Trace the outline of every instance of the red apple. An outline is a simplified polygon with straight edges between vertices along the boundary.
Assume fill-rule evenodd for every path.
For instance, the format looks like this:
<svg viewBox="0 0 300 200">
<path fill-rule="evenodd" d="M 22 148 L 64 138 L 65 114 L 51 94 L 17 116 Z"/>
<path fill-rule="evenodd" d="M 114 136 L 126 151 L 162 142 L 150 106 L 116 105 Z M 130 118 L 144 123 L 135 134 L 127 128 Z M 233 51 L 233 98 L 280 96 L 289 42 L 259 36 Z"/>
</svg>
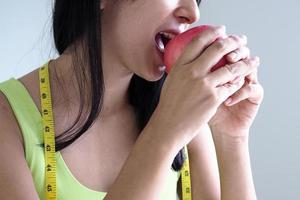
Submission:
<svg viewBox="0 0 300 200">
<path fill-rule="evenodd" d="M 164 59 L 164 63 L 166 67 L 166 72 L 169 73 L 171 69 L 171 68 L 179 57 L 185 48 L 194 37 L 198 35 L 203 31 L 212 26 L 208 25 L 201 25 L 188 30 L 180 34 L 175 37 L 167 44 L 165 48 Z M 211 72 L 227 64 L 228 62 L 226 58 L 225 59 L 225 55 L 218 63 L 211 68 Z M 213 42 L 219 38 L 221 37 L 217 37 L 216 39 L 211 42 Z"/>
</svg>

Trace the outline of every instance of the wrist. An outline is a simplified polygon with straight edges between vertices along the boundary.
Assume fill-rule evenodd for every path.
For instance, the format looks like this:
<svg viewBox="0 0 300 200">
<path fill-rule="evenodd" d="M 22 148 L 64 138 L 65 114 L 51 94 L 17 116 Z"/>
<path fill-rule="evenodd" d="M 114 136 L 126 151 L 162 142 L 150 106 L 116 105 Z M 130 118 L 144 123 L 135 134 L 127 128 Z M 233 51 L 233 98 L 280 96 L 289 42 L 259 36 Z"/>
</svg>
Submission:
<svg viewBox="0 0 300 200">
<path fill-rule="evenodd" d="M 214 141 L 215 145 L 217 145 L 221 147 L 227 147 L 238 148 L 248 146 L 249 140 L 249 131 L 232 132 L 230 133 L 219 131 L 214 130 L 216 129 L 211 128 L 212 134 Z"/>
<path fill-rule="evenodd" d="M 175 134 L 176 130 L 172 130 L 172 128 L 165 125 L 163 119 L 160 119 L 158 115 L 154 112 L 148 123 L 142 132 L 141 137 L 143 137 L 143 141 L 149 146 L 151 146 L 151 149 L 155 149 L 159 151 L 164 153 L 165 155 L 169 154 L 172 158 L 173 159 L 182 147 L 180 143 L 180 141 L 176 140 Z M 172 136 L 173 133 L 173 138 Z"/>
<path fill-rule="evenodd" d="M 240 133 L 236 134 L 232 133 L 230 134 L 222 132 L 214 132 L 213 136 L 215 144 L 216 152 L 218 163 L 220 176 L 220 180 L 222 191 L 222 199 L 247 199 L 252 200 L 256 199 L 255 189 L 251 170 L 250 157 L 248 143 L 248 132 Z M 239 190 L 239 193 L 234 192 Z"/>
<path fill-rule="evenodd" d="M 174 124 L 174 122 L 168 117 L 164 116 L 165 111 L 158 105 L 151 117 L 147 125 L 150 131 L 147 131 L 150 133 L 151 137 L 156 139 L 156 141 L 169 148 L 176 152 L 175 156 L 185 145 L 186 145 L 190 142 L 191 138 L 192 138 L 189 133 L 193 131 L 185 129 L 185 127 L 180 124 Z"/>
<path fill-rule="evenodd" d="M 215 127 L 210 127 L 213 136 L 216 141 L 216 142 L 220 142 L 223 144 L 230 145 L 234 145 L 247 144 L 249 140 L 249 130 L 237 131 L 231 131 L 231 132 L 219 130 L 214 128 Z"/>
</svg>

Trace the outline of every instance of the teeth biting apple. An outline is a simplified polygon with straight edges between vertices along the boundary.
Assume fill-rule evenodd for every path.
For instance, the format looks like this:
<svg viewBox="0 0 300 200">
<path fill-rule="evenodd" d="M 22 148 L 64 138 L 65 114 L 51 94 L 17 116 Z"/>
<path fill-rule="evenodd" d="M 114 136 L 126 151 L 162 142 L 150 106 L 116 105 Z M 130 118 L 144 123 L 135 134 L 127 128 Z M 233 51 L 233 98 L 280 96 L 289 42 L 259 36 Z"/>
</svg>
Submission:
<svg viewBox="0 0 300 200">
<path fill-rule="evenodd" d="M 162 32 L 158 32 L 155 37 L 156 45 L 160 51 L 160 52 L 164 53 L 165 52 L 165 48 L 170 40 L 171 40 L 177 35 L 175 34 L 166 32 L 160 31 Z"/>
<path fill-rule="evenodd" d="M 189 44 L 194 37 L 200 34 L 205 30 L 211 27 L 210 25 L 201 25 L 188 30 L 174 37 L 167 44 L 164 49 L 164 63 L 166 66 L 166 72 L 169 73 L 172 67 L 183 51 L 185 47 Z M 228 62 L 225 56 L 224 56 L 218 63 L 211 68 L 211 72 L 229 63 Z M 220 38 L 224 38 L 227 36 L 224 36 L 220 37 L 216 37 L 214 41 Z"/>
</svg>

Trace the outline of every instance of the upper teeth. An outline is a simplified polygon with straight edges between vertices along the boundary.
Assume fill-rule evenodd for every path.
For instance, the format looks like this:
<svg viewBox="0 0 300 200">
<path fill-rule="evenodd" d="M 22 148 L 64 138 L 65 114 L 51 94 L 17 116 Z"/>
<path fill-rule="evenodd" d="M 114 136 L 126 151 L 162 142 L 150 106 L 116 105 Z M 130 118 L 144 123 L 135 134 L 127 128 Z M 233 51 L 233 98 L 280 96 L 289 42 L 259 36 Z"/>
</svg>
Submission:
<svg viewBox="0 0 300 200">
<path fill-rule="evenodd" d="M 159 50 L 163 53 L 164 53 L 165 46 L 162 40 L 162 37 L 157 37 L 156 40 L 156 44 Z M 174 38 L 175 36 L 175 34 L 168 33 L 164 32 L 159 32 L 159 34 L 166 38 L 170 40 Z"/>
<path fill-rule="evenodd" d="M 159 34 L 161 34 L 167 38 L 171 40 L 172 39 L 175 37 L 175 34 L 164 32 L 159 32 Z"/>
</svg>

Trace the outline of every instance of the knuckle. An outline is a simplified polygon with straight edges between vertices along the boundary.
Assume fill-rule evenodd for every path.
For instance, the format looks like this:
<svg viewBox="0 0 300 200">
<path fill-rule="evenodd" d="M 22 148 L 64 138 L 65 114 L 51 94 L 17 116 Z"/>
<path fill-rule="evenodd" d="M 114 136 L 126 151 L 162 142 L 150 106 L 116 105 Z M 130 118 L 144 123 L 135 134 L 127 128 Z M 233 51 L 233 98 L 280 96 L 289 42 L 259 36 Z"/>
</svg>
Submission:
<svg viewBox="0 0 300 200">
<path fill-rule="evenodd" d="M 201 85 L 206 88 L 210 88 L 210 84 L 211 86 L 209 79 L 206 77 L 204 77 L 199 80 Z"/>
<path fill-rule="evenodd" d="M 198 49 L 199 47 L 202 48 L 208 45 L 209 44 L 205 43 L 205 40 L 204 42 L 203 38 L 200 37 L 199 39 L 198 37 L 197 44 Z"/>
<path fill-rule="evenodd" d="M 199 76 L 198 72 L 196 71 L 198 70 L 196 70 L 191 67 L 187 67 L 186 74 L 185 72 L 187 79 L 193 80 L 198 78 Z"/>
<path fill-rule="evenodd" d="M 203 35 L 199 35 L 197 36 L 192 39 L 192 43 L 197 44 L 197 46 L 204 46 L 204 44 Z"/>
<path fill-rule="evenodd" d="M 246 47 L 245 46 L 242 50 L 241 54 L 243 55 L 241 56 L 244 60 L 245 59 L 249 58 L 250 54 L 250 49 Z"/>
<path fill-rule="evenodd" d="M 216 36 L 220 35 L 220 28 L 216 27 L 212 28 L 211 31 L 212 35 Z"/>
<path fill-rule="evenodd" d="M 188 44 L 186 49 L 190 49 L 191 51 L 195 51 L 197 49 L 205 49 L 203 48 L 207 46 L 205 39 L 204 40 L 203 35 L 199 36 L 201 35 L 194 37 L 189 44 Z"/>
<path fill-rule="evenodd" d="M 241 57 L 246 58 L 250 55 L 250 49 L 248 47 L 244 46 L 242 47 L 235 51 L 237 51 L 240 55 L 241 53 Z"/>
<path fill-rule="evenodd" d="M 207 28 L 207 31 L 208 33 L 214 35 L 212 36 L 217 36 L 223 33 L 225 33 L 226 29 L 227 28 L 223 25 L 219 26 L 211 26 Z"/>
<path fill-rule="evenodd" d="M 237 43 L 240 43 L 241 41 L 241 39 L 236 35 L 231 35 L 230 34 L 229 39 Z"/>
<path fill-rule="evenodd" d="M 231 35 L 232 37 L 231 38 L 236 42 L 242 45 L 246 45 L 247 43 L 247 37 L 244 35 L 238 36 L 240 35 Z"/>
<path fill-rule="evenodd" d="M 234 75 L 238 72 L 238 71 L 240 63 L 235 63 L 237 64 L 231 65 L 228 64 L 224 66 L 224 70 L 228 71 L 226 72 Z"/>
<path fill-rule="evenodd" d="M 219 40 L 215 43 L 215 47 L 217 51 L 224 52 L 226 51 L 226 47 L 227 47 L 225 40 L 219 39 L 221 40 Z"/>
<path fill-rule="evenodd" d="M 253 68 L 257 68 L 259 64 L 259 61 L 258 63 L 256 59 L 246 59 L 245 62 L 249 67 Z"/>
<path fill-rule="evenodd" d="M 239 64 L 243 65 L 247 67 L 251 67 L 253 64 L 251 60 L 252 59 L 245 59 L 243 60 L 242 60 Z"/>
<path fill-rule="evenodd" d="M 244 49 L 246 55 L 250 55 L 250 53 L 251 53 L 249 48 L 245 46 Z"/>
</svg>

